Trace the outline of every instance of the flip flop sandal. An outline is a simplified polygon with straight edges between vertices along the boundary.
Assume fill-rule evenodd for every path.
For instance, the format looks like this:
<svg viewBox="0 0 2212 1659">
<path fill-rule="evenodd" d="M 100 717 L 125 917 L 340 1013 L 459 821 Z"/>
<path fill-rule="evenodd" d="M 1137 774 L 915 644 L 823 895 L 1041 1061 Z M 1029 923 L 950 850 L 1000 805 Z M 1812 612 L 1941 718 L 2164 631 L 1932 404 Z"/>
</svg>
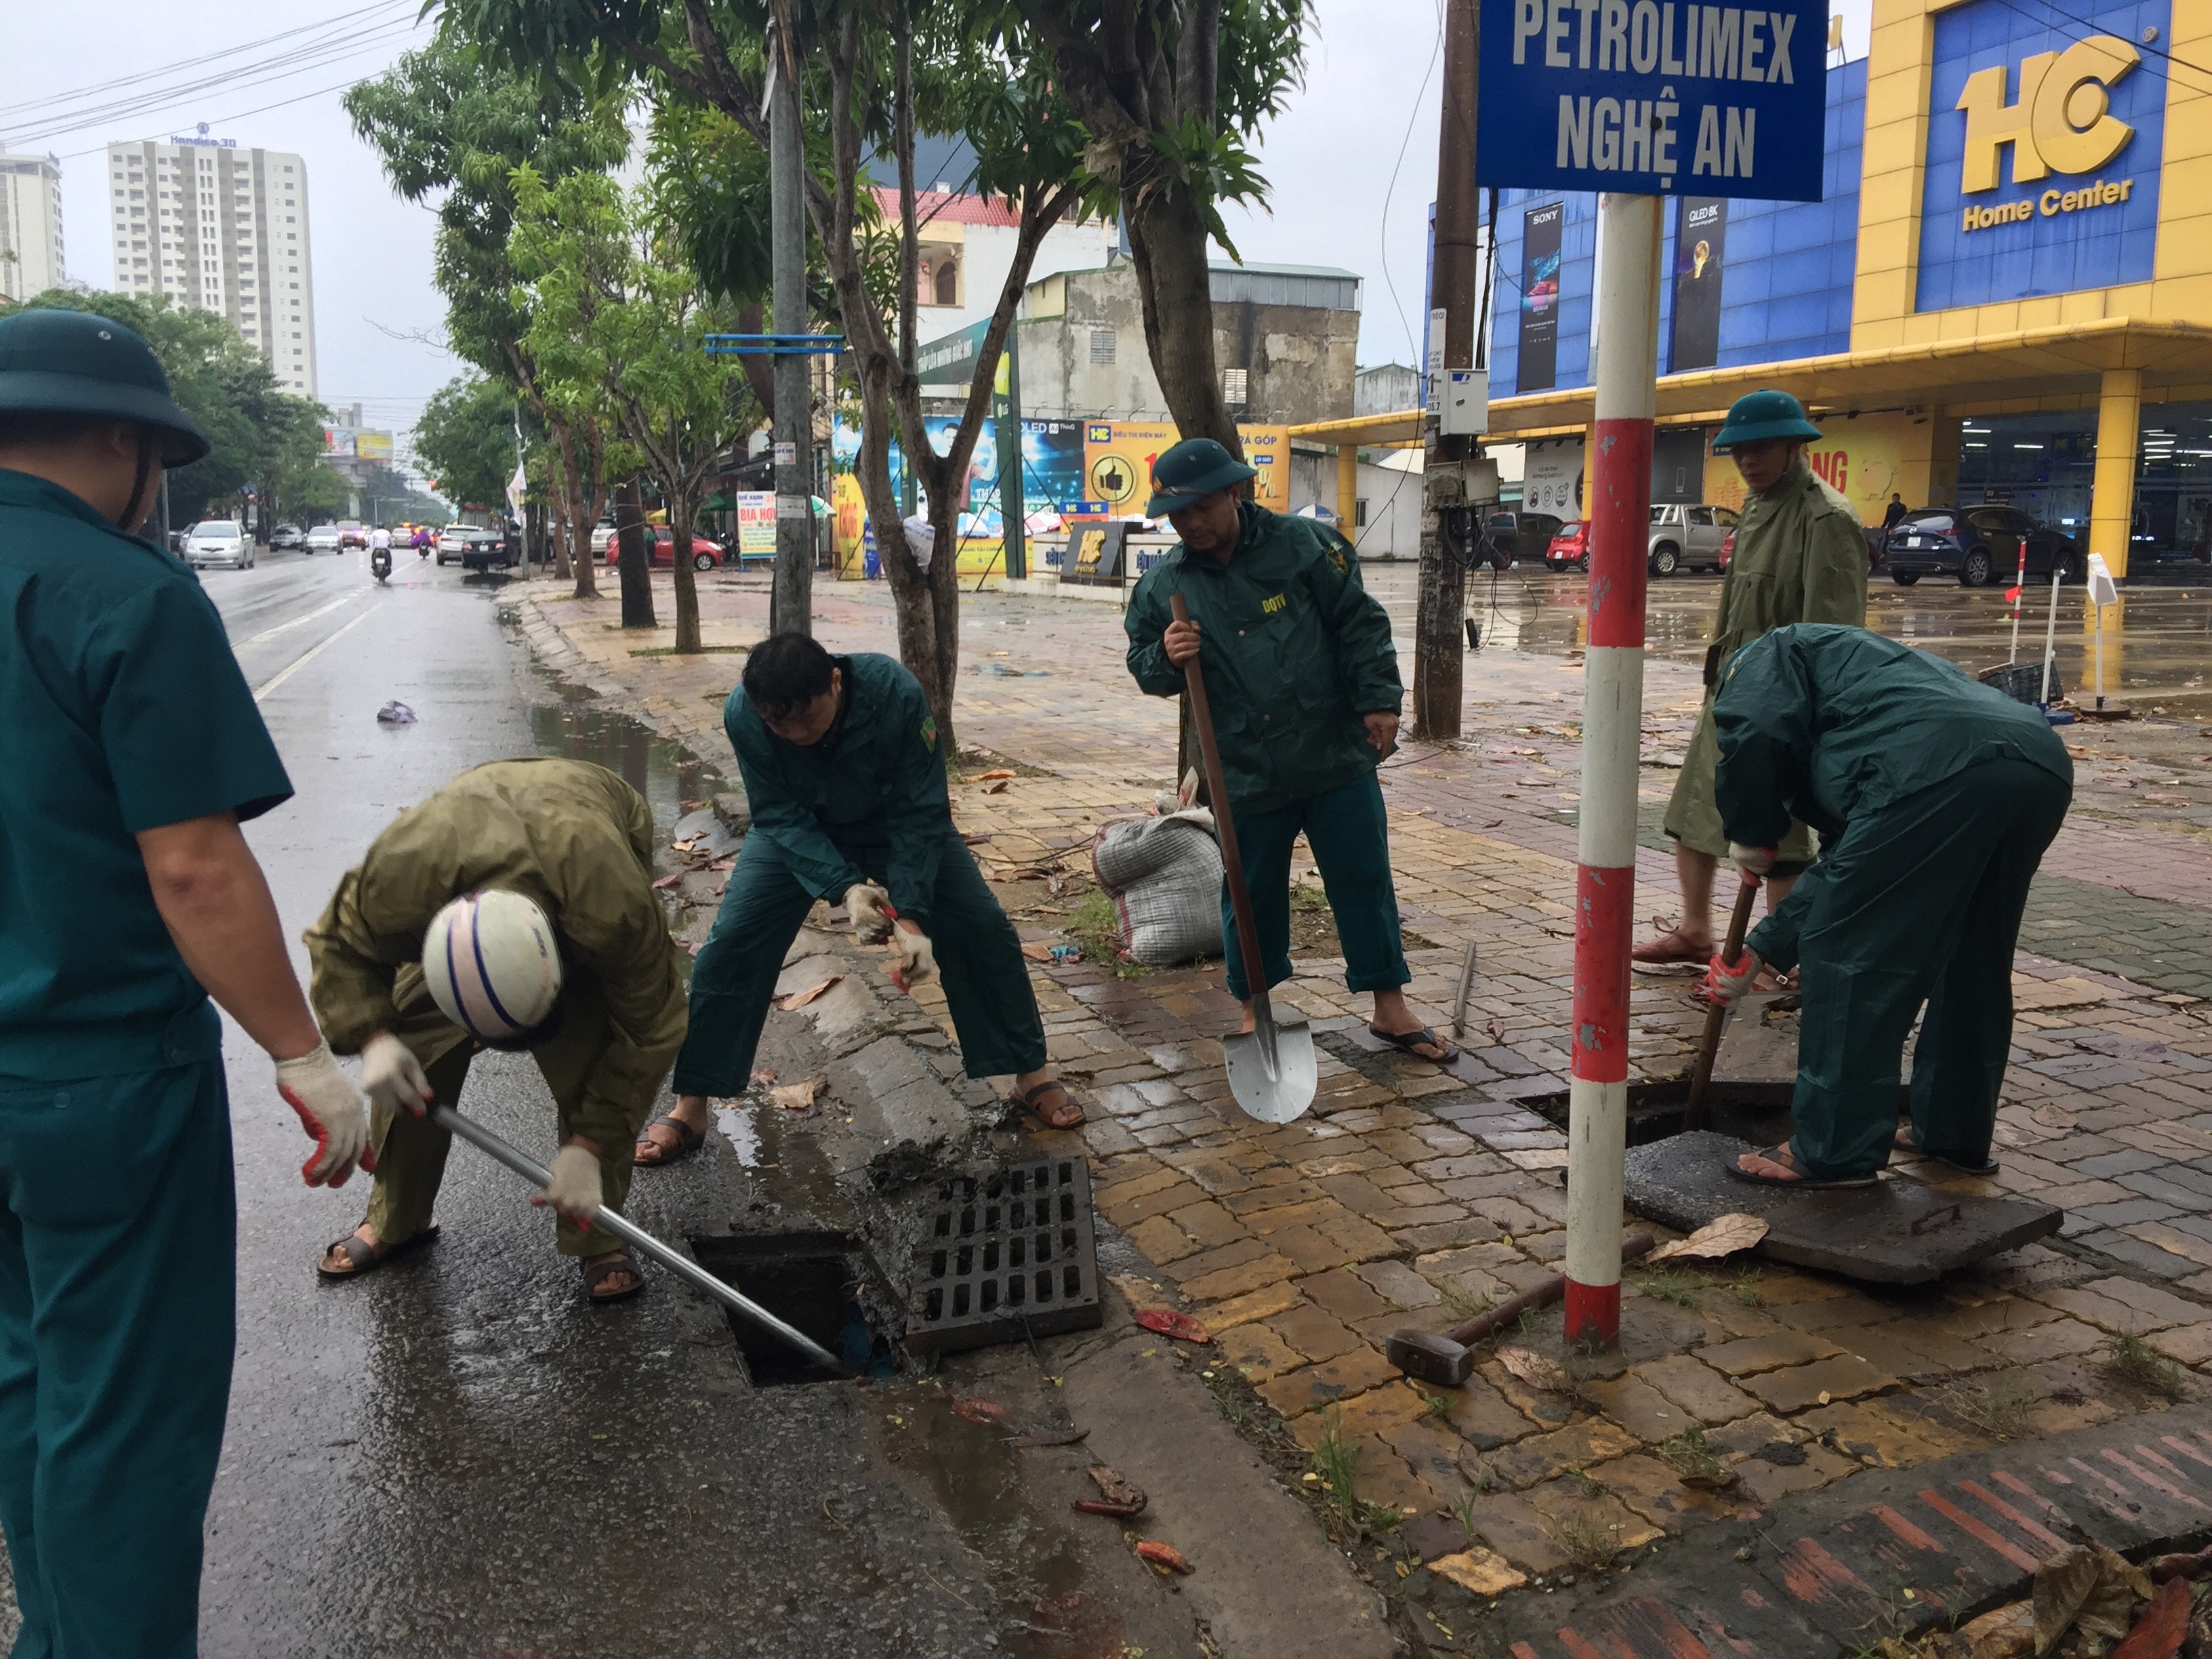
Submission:
<svg viewBox="0 0 2212 1659">
<path fill-rule="evenodd" d="M 651 1141 L 641 1132 L 637 1143 L 640 1146 L 652 1145 L 656 1155 L 649 1159 L 637 1159 L 634 1152 L 633 1164 L 639 1168 L 653 1168 L 676 1163 L 699 1149 L 706 1139 L 705 1133 L 670 1113 L 650 1119 L 646 1129 L 659 1126 L 671 1127 L 677 1132 L 678 1140 L 672 1148 Z"/>
<path fill-rule="evenodd" d="M 1869 1188 L 1877 1184 L 1877 1177 L 1871 1175 L 1860 1177 L 1822 1179 L 1801 1173 L 1789 1179 L 1753 1173 L 1740 1168 L 1736 1155 L 1723 1161 L 1724 1172 L 1736 1179 L 1750 1184 L 1796 1190 L 1827 1190 Z M 1755 1149 L 1757 1156 L 1796 1170 L 1797 1166 L 1787 1144 L 1766 1149 Z"/>
<path fill-rule="evenodd" d="M 1389 1046 L 1414 1058 L 1438 1066 L 1447 1064 L 1458 1056 L 1459 1051 L 1450 1042 L 1437 1037 L 1432 1029 L 1425 1026 L 1413 1031 L 1403 1033 L 1387 1033 L 1370 1024 L 1368 1028 L 1370 1034 Z M 1444 1051 L 1440 1055 L 1433 1057 L 1416 1053 L 1417 1048 L 1423 1046 L 1438 1048 Z"/>
<path fill-rule="evenodd" d="M 434 1241 L 441 1229 L 434 1223 L 399 1243 L 373 1245 L 350 1233 L 334 1242 L 317 1258 L 316 1269 L 319 1276 L 329 1280 L 349 1280 L 367 1275 L 393 1259 Z M 342 1250 L 351 1265 L 349 1268 L 334 1269 L 325 1264 L 331 1249 Z"/>
<path fill-rule="evenodd" d="M 617 1251 L 605 1256 L 582 1261 L 581 1269 L 586 1301 L 593 1304 L 608 1304 L 626 1300 L 640 1293 L 646 1287 L 639 1265 L 626 1251 Z M 635 1281 L 629 1288 L 601 1293 L 596 1288 L 610 1277 L 623 1273 L 630 1274 Z"/>
<path fill-rule="evenodd" d="M 1712 953 L 1712 946 L 1697 947 L 1686 943 L 1679 927 L 1669 928 L 1656 939 L 1632 947 L 1632 969 L 1644 972 L 1676 972 L 1692 969 L 1702 970 Z"/>
<path fill-rule="evenodd" d="M 1935 1152 L 1922 1147 L 1911 1127 L 1901 1127 L 1896 1134 L 1893 1144 L 1899 1149 L 1912 1152 L 1943 1163 L 1968 1175 L 1978 1176 L 1992 1176 L 1999 1171 L 1999 1162 L 1992 1156 L 1987 1156 L 1979 1163 L 1971 1161 L 1964 1156 Z"/>
<path fill-rule="evenodd" d="M 1048 1127 L 1056 1129 L 1069 1129 L 1078 1127 L 1086 1121 L 1083 1109 L 1074 1103 L 1063 1083 L 1055 1079 L 1037 1085 L 1018 1097 L 1020 1103 Z M 1060 1096 L 1061 1104 L 1057 1109 L 1048 1109 L 1040 1103 L 1040 1098 L 1056 1092 Z"/>
</svg>

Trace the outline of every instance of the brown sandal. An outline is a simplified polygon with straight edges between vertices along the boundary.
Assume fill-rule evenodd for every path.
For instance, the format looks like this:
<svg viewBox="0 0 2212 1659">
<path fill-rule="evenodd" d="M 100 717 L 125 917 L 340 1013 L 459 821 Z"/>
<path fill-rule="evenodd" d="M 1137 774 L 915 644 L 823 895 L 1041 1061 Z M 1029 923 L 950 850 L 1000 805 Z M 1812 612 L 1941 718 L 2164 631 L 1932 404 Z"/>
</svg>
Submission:
<svg viewBox="0 0 2212 1659">
<path fill-rule="evenodd" d="M 440 1230 L 434 1223 L 398 1243 L 380 1243 L 373 1245 L 352 1232 L 331 1243 L 317 1259 L 316 1270 L 321 1278 L 335 1280 L 351 1279 L 368 1273 L 396 1257 L 434 1241 Z M 345 1268 L 334 1268 L 327 1265 L 331 1250 L 342 1251 L 350 1265 Z"/>
<path fill-rule="evenodd" d="M 1670 927 L 1652 939 L 1632 947 L 1632 967 L 1639 971 L 1674 971 L 1703 969 L 1714 947 L 1692 945 L 1678 925 Z"/>
<path fill-rule="evenodd" d="M 1036 1085 L 1018 1097 L 1020 1104 L 1036 1116 L 1048 1127 L 1057 1129 L 1071 1129 L 1086 1121 L 1084 1111 L 1073 1099 L 1063 1083 L 1054 1079 Z M 1040 1099 L 1057 1092 L 1060 1103 L 1055 1107 L 1041 1104 Z"/>
<path fill-rule="evenodd" d="M 620 1250 L 582 1261 L 581 1268 L 586 1300 L 595 1304 L 623 1301 L 642 1291 L 645 1283 L 638 1263 L 627 1251 Z M 606 1279 L 623 1273 L 630 1275 L 635 1281 L 629 1288 L 602 1292 L 598 1288 Z"/>
</svg>

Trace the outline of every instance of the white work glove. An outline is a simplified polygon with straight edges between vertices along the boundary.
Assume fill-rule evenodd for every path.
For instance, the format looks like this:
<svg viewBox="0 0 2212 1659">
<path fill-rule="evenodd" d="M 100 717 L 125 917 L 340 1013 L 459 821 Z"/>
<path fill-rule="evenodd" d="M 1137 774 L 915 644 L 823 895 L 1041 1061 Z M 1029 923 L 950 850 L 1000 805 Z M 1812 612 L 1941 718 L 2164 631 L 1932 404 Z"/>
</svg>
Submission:
<svg viewBox="0 0 2212 1659">
<path fill-rule="evenodd" d="M 562 1217 L 586 1228 L 595 1224 L 604 1193 L 600 1159 L 597 1155 L 580 1146 L 565 1146 L 557 1152 L 550 1166 L 549 1185 L 532 1199 L 533 1206 L 554 1207 Z"/>
<path fill-rule="evenodd" d="M 1777 860 L 1778 848 L 1772 847 L 1751 847 L 1731 842 L 1729 849 L 1729 856 L 1741 872 L 1750 878 L 1764 878 L 1771 872 Z"/>
<path fill-rule="evenodd" d="M 380 1031 L 372 1036 L 362 1047 L 362 1088 L 372 1105 L 404 1109 L 416 1116 L 423 1116 L 431 1097 L 430 1085 L 418 1060 L 402 1041 L 387 1032 Z"/>
<path fill-rule="evenodd" d="M 865 945 L 881 945 L 889 940 L 896 920 L 887 890 L 872 883 L 863 882 L 849 885 L 842 898 L 855 938 Z"/>
<path fill-rule="evenodd" d="M 276 1062 L 277 1091 L 300 1117 L 307 1132 L 316 1141 L 316 1151 L 301 1167 L 304 1179 L 311 1186 L 342 1187 L 357 1165 L 374 1173 L 375 1162 L 368 1146 L 368 1124 L 361 1093 L 341 1071 L 326 1042 L 305 1055 Z"/>
<path fill-rule="evenodd" d="M 891 938 L 898 959 L 893 969 L 893 982 L 903 992 L 935 977 L 936 963 L 933 945 L 927 935 L 901 927 L 894 929 Z"/>
<path fill-rule="evenodd" d="M 1747 949 L 1735 963 L 1726 963 L 1717 952 L 1711 958 L 1702 984 L 1709 997 L 1721 1003 L 1731 1005 L 1746 993 L 1765 964 L 1756 951 Z"/>
</svg>

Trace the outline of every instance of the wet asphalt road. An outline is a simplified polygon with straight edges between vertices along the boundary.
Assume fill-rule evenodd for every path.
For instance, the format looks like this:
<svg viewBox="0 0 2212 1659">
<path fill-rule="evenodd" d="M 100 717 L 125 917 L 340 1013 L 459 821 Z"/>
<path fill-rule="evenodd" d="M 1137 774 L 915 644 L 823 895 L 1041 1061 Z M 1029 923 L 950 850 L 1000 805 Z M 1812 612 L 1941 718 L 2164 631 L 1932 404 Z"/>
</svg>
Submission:
<svg viewBox="0 0 2212 1659">
<path fill-rule="evenodd" d="M 523 1185 L 465 1147 L 455 1149 L 441 1197 L 438 1243 L 356 1283 L 323 1284 L 311 1270 L 319 1249 L 358 1223 L 366 1194 L 309 1190 L 298 1176 L 308 1146 L 272 1089 L 268 1061 L 232 1027 L 227 1046 L 240 1203 L 239 1357 L 225 1452 L 210 1516 L 202 1628 L 207 1654 L 268 1656 L 978 1654 L 995 1649 L 988 1595 L 945 1525 L 909 1502 L 872 1456 L 862 1389 L 750 1389 L 720 1315 L 662 1273 L 635 1303 L 592 1309 Z M 388 589 L 368 582 L 365 556 L 283 554 L 205 577 L 289 770 L 297 795 L 248 830 L 295 938 L 320 909 L 338 877 L 389 817 L 467 765 L 538 750 L 575 725 L 498 626 L 501 581 L 402 557 Z M 737 1173 L 710 1158 L 638 1180 L 629 1214 L 665 1237 L 726 1231 Z M 543 1159 L 553 1151 L 551 1102 L 526 1059 L 480 1060 L 460 1105 Z M 665 829 L 680 786 L 636 740 L 587 749 L 648 784 Z M 374 712 L 393 697 L 417 711 L 416 724 L 380 727 Z"/>
</svg>

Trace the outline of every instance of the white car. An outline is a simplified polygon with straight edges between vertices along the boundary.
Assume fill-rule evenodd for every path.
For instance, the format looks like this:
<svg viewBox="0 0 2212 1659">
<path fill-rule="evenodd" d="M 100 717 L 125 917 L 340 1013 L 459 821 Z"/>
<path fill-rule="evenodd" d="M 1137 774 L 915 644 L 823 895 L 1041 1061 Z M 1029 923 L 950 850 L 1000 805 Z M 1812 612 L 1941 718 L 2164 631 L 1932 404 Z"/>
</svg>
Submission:
<svg viewBox="0 0 2212 1659">
<path fill-rule="evenodd" d="M 608 556 L 608 549 L 616 534 L 616 526 L 611 523 L 603 523 L 594 527 L 591 540 L 592 552 L 595 557 L 604 559 Z"/>
<path fill-rule="evenodd" d="M 341 550 L 341 532 L 335 523 L 326 523 L 313 526 L 306 533 L 305 546 L 307 553 L 326 552 L 336 554 Z"/>
<path fill-rule="evenodd" d="M 434 550 L 434 563 L 441 567 L 447 563 L 449 556 L 458 561 L 466 550 L 471 526 L 457 522 L 442 528 L 435 537 Z"/>
<path fill-rule="evenodd" d="M 252 545 L 241 524 L 234 520 L 209 520 L 195 525 L 186 538 L 183 554 L 187 562 L 196 568 L 211 565 L 223 565 L 240 569 L 252 569 L 254 565 Z"/>
</svg>

